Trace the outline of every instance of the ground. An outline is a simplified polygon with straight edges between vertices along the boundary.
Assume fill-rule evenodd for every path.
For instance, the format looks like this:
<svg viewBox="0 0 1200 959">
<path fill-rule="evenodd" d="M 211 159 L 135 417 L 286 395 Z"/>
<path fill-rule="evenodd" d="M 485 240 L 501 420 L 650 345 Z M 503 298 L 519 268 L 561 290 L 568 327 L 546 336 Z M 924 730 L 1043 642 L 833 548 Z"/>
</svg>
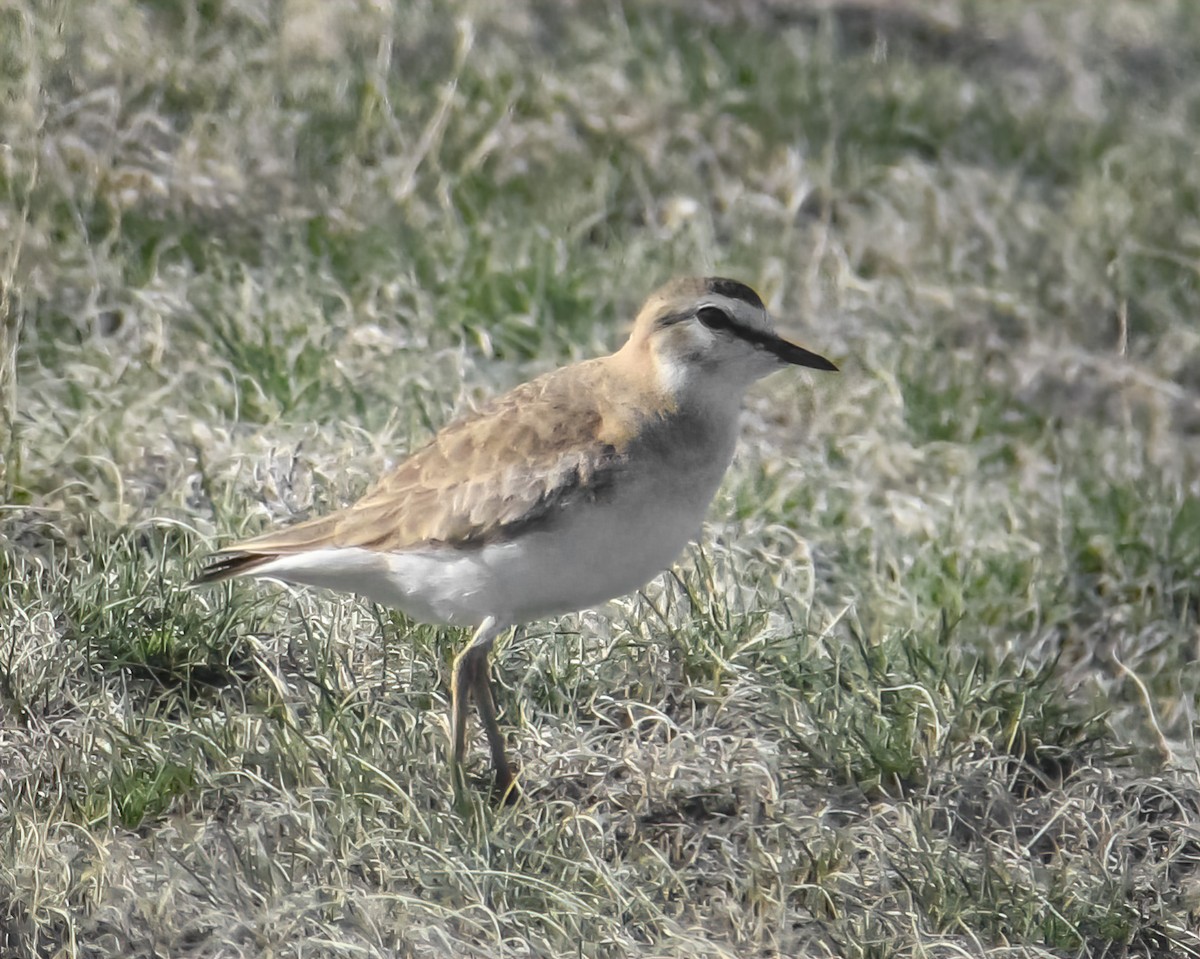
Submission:
<svg viewBox="0 0 1200 959">
<path fill-rule="evenodd" d="M 229 0 L 12 1 L 0 6 L 0 947 L 2 956 L 1200 957 L 1200 777 L 1194 739 L 1200 662 L 1200 10 L 1190 3 L 728 2 Z M 455 809 L 446 765 L 448 665 L 465 638 L 351 598 L 248 582 L 197 592 L 184 588 L 215 545 L 346 502 L 455 413 L 542 370 L 618 346 L 641 297 L 677 273 L 728 274 L 756 286 L 789 333 L 841 365 L 838 377 L 791 371 L 764 381 L 748 402 L 740 451 L 700 542 L 665 577 L 601 610 L 530 625 L 498 649 L 499 701 L 527 801 L 496 809 L 483 788 Z M 471 773 L 487 771 L 477 739 Z"/>
</svg>

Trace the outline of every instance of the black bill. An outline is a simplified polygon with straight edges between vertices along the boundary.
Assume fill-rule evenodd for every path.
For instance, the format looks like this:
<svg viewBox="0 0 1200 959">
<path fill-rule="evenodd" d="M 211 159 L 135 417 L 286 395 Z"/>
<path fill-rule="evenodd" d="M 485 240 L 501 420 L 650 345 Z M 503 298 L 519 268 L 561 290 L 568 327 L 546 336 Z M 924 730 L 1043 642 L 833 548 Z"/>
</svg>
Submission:
<svg viewBox="0 0 1200 959">
<path fill-rule="evenodd" d="M 823 371 L 838 372 L 838 367 L 829 360 L 796 344 L 776 336 L 770 336 L 759 344 L 780 359 L 784 363 L 801 366 Z"/>
<path fill-rule="evenodd" d="M 704 305 L 696 311 L 696 318 L 707 328 L 729 334 L 750 344 L 771 353 L 783 362 L 819 370 L 837 372 L 837 366 L 827 359 L 800 346 L 783 339 L 773 332 L 749 327 L 737 322 L 730 314 L 716 306 Z M 686 313 L 678 318 L 686 318 Z"/>
</svg>

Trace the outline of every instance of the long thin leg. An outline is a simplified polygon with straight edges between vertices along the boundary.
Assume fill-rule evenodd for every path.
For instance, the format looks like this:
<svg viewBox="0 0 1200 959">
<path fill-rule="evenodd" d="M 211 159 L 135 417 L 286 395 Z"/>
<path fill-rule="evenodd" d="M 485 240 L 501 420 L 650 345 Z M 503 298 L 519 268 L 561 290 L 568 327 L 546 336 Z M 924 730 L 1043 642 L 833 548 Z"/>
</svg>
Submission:
<svg viewBox="0 0 1200 959">
<path fill-rule="evenodd" d="M 486 651 L 480 658 L 478 668 L 474 674 L 474 697 L 481 722 L 487 735 L 495 777 L 494 789 L 497 797 L 505 802 L 511 802 L 518 798 L 519 793 L 514 781 L 514 775 L 506 756 L 504 738 L 497 721 L 495 705 L 491 687 L 489 664 Z"/>
<path fill-rule="evenodd" d="M 452 764 L 455 772 L 461 769 L 465 753 L 467 723 L 470 700 L 474 686 L 472 673 L 475 666 L 475 659 L 469 655 L 471 647 L 467 646 L 456 658 L 454 662 L 451 683 L 451 721 L 452 743 Z"/>
<path fill-rule="evenodd" d="M 488 617 L 478 628 L 469 644 L 455 659 L 451 684 L 452 770 L 456 783 L 461 775 L 465 753 L 467 717 L 471 696 L 475 696 L 481 719 L 487 733 L 498 784 L 503 779 L 505 791 L 511 782 L 512 774 L 504 754 L 503 741 L 497 722 L 487 674 L 488 669 L 487 658 L 495 640 L 508 626 L 497 622 L 494 617 Z"/>
</svg>

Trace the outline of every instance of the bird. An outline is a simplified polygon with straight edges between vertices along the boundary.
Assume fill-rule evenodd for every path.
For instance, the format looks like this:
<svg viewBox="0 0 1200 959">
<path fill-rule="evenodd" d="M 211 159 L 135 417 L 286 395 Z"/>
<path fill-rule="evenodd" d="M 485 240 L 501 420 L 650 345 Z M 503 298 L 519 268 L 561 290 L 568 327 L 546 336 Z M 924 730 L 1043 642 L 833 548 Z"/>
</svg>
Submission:
<svg viewBox="0 0 1200 959">
<path fill-rule="evenodd" d="M 511 803 L 520 791 L 497 718 L 488 662 L 496 638 L 521 624 L 591 608 L 639 589 L 671 565 L 701 531 L 703 520 L 734 454 L 744 392 L 759 379 L 788 365 L 836 373 L 835 363 L 779 335 L 762 299 L 749 285 L 724 277 L 680 277 L 656 289 L 640 308 L 626 342 L 615 352 L 562 367 L 530 380 L 448 424 L 348 507 L 220 548 L 195 581 L 198 586 L 244 575 L 351 593 L 399 610 L 415 621 L 471 628 L 473 636 L 453 661 L 450 693 L 451 771 L 457 789 L 463 784 L 469 706 L 473 700 L 490 749 L 494 794 Z"/>
</svg>

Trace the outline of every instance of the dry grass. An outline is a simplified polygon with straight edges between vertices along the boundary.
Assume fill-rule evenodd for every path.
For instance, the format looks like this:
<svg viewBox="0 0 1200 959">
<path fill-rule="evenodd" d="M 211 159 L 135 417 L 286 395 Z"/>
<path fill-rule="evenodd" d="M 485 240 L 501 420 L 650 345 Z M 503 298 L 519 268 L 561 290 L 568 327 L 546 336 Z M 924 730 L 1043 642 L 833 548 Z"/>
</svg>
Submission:
<svg viewBox="0 0 1200 959">
<path fill-rule="evenodd" d="M 12 3 L 0 6 L 0 262 L 0 613 L 0 953 L 11 956 L 1200 956 L 1200 781 L 1194 739 L 1200 641 L 1200 165 L 1200 21 L 1188 4 L 920 4 L 420 2 L 394 7 L 346 2 Z M 347 500 L 456 409 L 547 367 L 613 346 L 640 296 L 675 272 L 720 272 L 750 281 L 845 371 L 834 379 L 777 376 L 754 395 L 744 443 L 703 543 L 641 596 L 519 632 L 499 656 L 501 700 L 530 801 L 512 809 L 451 810 L 445 759 L 447 663 L 463 638 L 346 598 L 242 584 L 205 593 L 180 588 L 216 541 Z"/>
</svg>

